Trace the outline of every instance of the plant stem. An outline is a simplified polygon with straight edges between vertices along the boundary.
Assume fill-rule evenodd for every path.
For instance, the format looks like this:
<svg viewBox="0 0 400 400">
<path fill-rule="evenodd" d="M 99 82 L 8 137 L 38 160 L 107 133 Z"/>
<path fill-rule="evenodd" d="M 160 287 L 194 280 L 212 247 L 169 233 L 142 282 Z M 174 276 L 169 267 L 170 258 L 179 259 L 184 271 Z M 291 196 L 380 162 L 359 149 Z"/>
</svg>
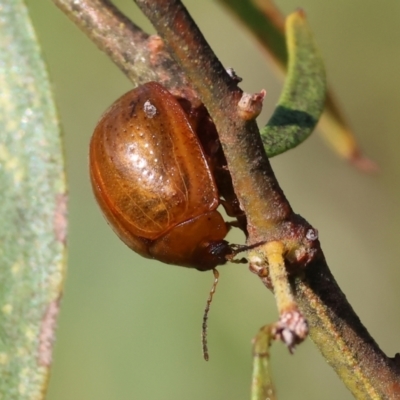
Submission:
<svg viewBox="0 0 400 400">
<path fill-rule="evenodd" d="M 386 356 L 365 328 L 337 284 L 328 267 L 323 257 L 307 267 L 304 276 L 295 278 L 292 283 L 294 287 L 295 299 L 308 320 L 310 331 L 310 336 L 328 362 L 334 369 L 357 399 L 400 399 L 400 370 L 394 359 Z"/>
<path fill-rule="evenodd" d="M 253 372 L 251 388 L 251 400 L 275 400 L 277 399 L 272 379 L 270 368 L 270 354 L 269 350 L 273 339 L 271 331 L 271 326 L 264 326 L 259 331 L 253 340 Z"/>
</svg>

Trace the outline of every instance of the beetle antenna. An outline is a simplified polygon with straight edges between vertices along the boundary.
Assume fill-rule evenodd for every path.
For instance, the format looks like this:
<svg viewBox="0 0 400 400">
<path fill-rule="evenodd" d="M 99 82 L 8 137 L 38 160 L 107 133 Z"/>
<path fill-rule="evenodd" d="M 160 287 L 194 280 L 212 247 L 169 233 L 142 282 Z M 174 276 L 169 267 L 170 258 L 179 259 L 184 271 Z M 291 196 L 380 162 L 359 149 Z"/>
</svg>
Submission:
<svg viewBox="0 0 400 400">
<path fill-rule="evenodd" d="M 219 281 L 219 272 L 214 268 L 213 270 L 214 280 L 213 284 L 209 293 L 209 296 L 207 300 L 206 306 L 204 311 L 202 327 L 202 344 L 203 356 L 206 362 L 207 361 L 209 360 L 208 348 L 207 343 L 207 325 L 208 315 L 210 308 L 211 303 L 216 289 L 216 287 Z"/>
</svg>

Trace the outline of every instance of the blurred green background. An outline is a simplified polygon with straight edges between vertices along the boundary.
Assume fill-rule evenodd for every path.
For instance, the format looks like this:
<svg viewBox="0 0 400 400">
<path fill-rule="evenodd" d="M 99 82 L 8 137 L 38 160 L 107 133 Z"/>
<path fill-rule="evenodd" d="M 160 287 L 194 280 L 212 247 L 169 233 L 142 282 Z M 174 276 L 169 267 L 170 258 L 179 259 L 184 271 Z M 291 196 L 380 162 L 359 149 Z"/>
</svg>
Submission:
<svg viewBox="0 0 400 400">
<path fill-rule="evenodd" d="M 28 0 L 29 9 L 47 61 L 64 132 L 70 195 L 69 267 L 56 342 L 48 400 L 213 399 L 248 399 L 251 370 L 251 339 L 262 325 L 274 321 L 277 316 L 273 297 L 244 266 L 233 265 L 220 268 L 221 278 L 209 318 L 209 338 L 210 360 L 207 364 L 201 357 L 200 334 L 203 310 L 213 278 L 211 273 L 201 273 L 140 258 L 120 242 L 104 221 L 93 199 L 88 178 L 88 144 L 91 133 L 101 113 L 119 96 L 132 87 L 127 78 L 48 0 Z M 351 2 L 344 0 L 325 2 L 314 0 L 276 0 L 285 14 L 300 6 L 305 9 L 326 62 L 329 80 L 352 125 L 365 152 L 380 165 L 380 173 L 373 175 L 362 174 L 334 155 L 317 134 L 299 148 L 272 160 L 278 178 L 294 209 L 319 229 L 322 245 L 333 273 L 363 322 L 386 353 L 392 356 L 400 349 L 400 242 L 400 164 L 398 160 L 400 145 L 400 50 L 400 4 L 399 0 Z M 264 124 L 277 100 L 282 84 L 248 35 L 219 4 L 213 1 L 187 0 L 186 4 L 224 65 L 233 67 L 244 80 L 240 86 L 247 91 L 267 90 L 264 112 L 259 123 Z M 281 343 L 274 344 L 272 352 L 273 374 L 280 399 L 335 400 L 352 398 L 309 339 L 291 356 Z M 150 30 L 149 24 L 129 0 L 114 2 L 145 29 Z M 237 242 L 243 238 L 232 235 L 232 241 Z"/>
</svg>

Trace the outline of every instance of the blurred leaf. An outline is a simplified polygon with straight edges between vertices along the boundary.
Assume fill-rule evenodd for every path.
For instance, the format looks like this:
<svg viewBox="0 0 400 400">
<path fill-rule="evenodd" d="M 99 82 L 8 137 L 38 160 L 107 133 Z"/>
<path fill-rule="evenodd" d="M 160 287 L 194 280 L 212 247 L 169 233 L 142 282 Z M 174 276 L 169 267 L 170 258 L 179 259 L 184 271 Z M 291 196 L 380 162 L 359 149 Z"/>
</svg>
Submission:
<svg viewBox="0 0 400 400">
<path fill-rule="evenodd" d="M 287 62 L 287 54 L 285 44 L 284 16 L 271 0 L 221 0 L 219 1 L 229 8 L 256 38 L 263 48 L 272 58 L 276 66 L 282 71 L 286 72 Z M 373 171 L 378 168 L 374 162 L 363 155 L 356 141 L 353 133 L 347 123 L 335 101 L 331 90 L 328 90 L 326 105 L 325 110 L 320 119 L 319 127 L 323 136 L 339 155 L 348 160 L 361 170 L 368 171 Z"/>
<path fill-rule="evenodd" d="M 269 122 L 260 132 L 268 156 L 273 157 L 301 144 L 313 131 L 324 108 L 326 84 L 324 64 L 315 45 L 313 38 L 302 11 L 298 11 L 286 17 L 287 47 L 289 56 L 288 65 L 288 75 L 285 81 L 284 87 L 277 106 Z"/>
<path fill-rule="evenodd" d="M 0 186 L 1 190 L 0 229 L 0 399 L 42 399 L 47 385 L 55 326 L 64 275 L 66 223 L 65 219 L 66 193 L 60 132 L 47 74 L 25 5 L 22 0 L 0 0 L 0 88 Z"/>
</svg>

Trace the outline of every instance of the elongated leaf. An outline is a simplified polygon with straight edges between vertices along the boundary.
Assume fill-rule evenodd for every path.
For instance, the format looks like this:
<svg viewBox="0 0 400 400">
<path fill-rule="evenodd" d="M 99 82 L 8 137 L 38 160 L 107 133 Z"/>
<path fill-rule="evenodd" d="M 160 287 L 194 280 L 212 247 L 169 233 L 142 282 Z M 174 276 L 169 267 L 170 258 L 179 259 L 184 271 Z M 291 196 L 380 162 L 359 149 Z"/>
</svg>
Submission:
<svg viewBox="0 0 400 400">
<path fill-rule="evenodd" d="M 324 108 L 326 85 L 325 71 L 323 62 L 315 45 L 313 38 L 302 11 L 298 11 L 288 16 L 286 23 L 286 32 L 288 55 L 288 73 L 280 99 L 274 113 L 266 126 L 260 132 L 267 154 L 271 157 L 284 152 L 296 146 L 305 140 L 314 129 Z"/>
<path fill-rule="evenodd" d="M 55 324 L 58 311 L 64 273 L 66 193 L 59 127 L 47 75 L 25 5 L 22 0 L 0 0 L 0 206 L 0 399 L 8 400 L 43 399 L 48 377 Z"/>
</svg>

